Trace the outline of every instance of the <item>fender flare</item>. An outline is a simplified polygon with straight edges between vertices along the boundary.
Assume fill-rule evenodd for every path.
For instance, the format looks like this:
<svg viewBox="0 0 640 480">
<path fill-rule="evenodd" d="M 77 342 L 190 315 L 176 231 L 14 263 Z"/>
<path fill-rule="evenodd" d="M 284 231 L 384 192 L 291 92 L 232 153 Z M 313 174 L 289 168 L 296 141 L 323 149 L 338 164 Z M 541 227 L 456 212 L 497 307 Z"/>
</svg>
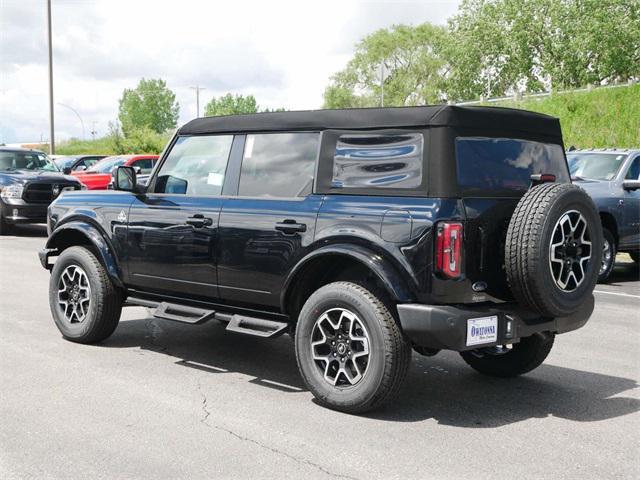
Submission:
<svg viewBox="0 0 640 480">
<path fill-rule="evenodd" d="M 83 235 L 99 254 L 100 260 L 114 284 L 121 288 L 125 288 L 122 279 L 120 271 L 113 248 L 108 240 L 99 228 L 89 223 L 78 221 L 72 221 L 59 226 L 52 232 L 47 241 L 45 251 L 47 251 L 47 258 L 51 253 L 58 252 L 54 255 L 60 255 L 59 246 L 64 245 L 63 238 L 71 232 Z M 43 264 L 48 260 L 45 258 Z"/>
<path fill-rule="evenodd" d="M 359 262 L 375 274 L 395 301 L 400 302 L 410 302 L 416 299 L 407 281 L 399 274 L 397 269 L 386 259 L 374 251 L 364 246 L 348 244 L 333 244 L 318 248 L 301 259 L 290 272 L 284 283 L 280 300 L 282 312 L 286 312 L 289 295 L 294 287 L 296 278 L 310 262 L 324 256 L 344 256 Z"/>
</svg>

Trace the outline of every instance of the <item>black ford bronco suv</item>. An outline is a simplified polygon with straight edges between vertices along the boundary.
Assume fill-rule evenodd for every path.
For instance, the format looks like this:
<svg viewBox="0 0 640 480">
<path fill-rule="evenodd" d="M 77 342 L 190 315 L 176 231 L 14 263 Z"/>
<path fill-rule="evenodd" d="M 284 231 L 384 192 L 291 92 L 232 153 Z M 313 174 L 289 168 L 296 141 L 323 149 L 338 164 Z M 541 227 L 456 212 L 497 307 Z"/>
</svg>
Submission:
<svg viewBox="0 0 640 480">
<path fill-rule="evenodd" d="M 585 191 L 571 184 L 558 120 L 548 116 L 501 108 L 432 106 L 422 107 L 269 113 L 196 119 L 177 130 L 144 188 L 136 184 L 136 172 L 125 166 L 115 172 L 114 191 L 68 193 L 49 207 L 49 238 L 39 257 L 44 267 L 51 270 L 50 305 L 55 323 L 66 339 L 87 344 L 104 340 L 116 329 L 123 305 L 153 307 L 154 317 L 194 324 L 216 319 L 230 331 L 269 338 L 288 332 L 294 337 L 298 366 L 305 383 L 322 405 L 347 412 L 361 412 L 380 406 L 398 392 L 408 369 L 412 351 L 431 356 L 442 350 L 458 350 L 469 365 L 483 374 L 505 377 L 526 373 L 540 365 L 551 350 L 555 335 L 583 327 L 595 307 L 592 294 L 601 260 L 602 232 L 597 210 Z"/>
</svg>

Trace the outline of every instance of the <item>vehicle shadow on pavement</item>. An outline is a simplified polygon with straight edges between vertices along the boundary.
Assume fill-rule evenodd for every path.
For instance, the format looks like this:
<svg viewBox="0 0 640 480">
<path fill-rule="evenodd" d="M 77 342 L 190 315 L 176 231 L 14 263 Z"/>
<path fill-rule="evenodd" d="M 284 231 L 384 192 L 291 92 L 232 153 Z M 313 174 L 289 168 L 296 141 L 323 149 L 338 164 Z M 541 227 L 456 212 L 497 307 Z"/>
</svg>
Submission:
<svg viewBox="0 0 640 480">
<path fill-rule="evenodd" d="M 619 395 L 638 386 L 635 380 L 591 372 L 544 364 L 532 373 L 515 379 L 501 379 L 486 377 L 476 373 L 454 352 L 444 352 L 433 358 L 426 358 L 415 354 L 409 374 L 401 393 L 395 401 L 381 410 L 368 414 L 368 418 L 397 422 L 415 422 L 433 418 L 440 424 L 469 428 L 494 428 L 530 419 L 551 416 L 582 422 L 600 421 L 640 411 L 640 400 Z M 214 321 L 207 324 L 192 326 L 151 318 L 122 321 L 113 336 L 101 345 L 110 348 L 128 348 L 137 347 L 177 358 L 175 364 L 213 374 L 238 373 L 251 377 L 248 382 L 288 393 L 299 393 L 307 390 L 298 372 L 292 342 L 289 336 L 268 340 L 225 332 L 224 326 Z M 215 374 L 210 380 L 215 383 Z"/>
<path fill-rule="evenodd" d="M 615 286 L 623 282 L 631 282 L 640 280 L 640 265 L 634 262 L 617 262 L 608 279 L 601 284 L 606 285 Z"/>
<path fill-rule="evenodd" d="M 45 224 L 26 224 L 24 225 L 18 225 L 14 226 L 12 230 L 6 237 L 47 237 L 47 228 Z"/>
</svg>

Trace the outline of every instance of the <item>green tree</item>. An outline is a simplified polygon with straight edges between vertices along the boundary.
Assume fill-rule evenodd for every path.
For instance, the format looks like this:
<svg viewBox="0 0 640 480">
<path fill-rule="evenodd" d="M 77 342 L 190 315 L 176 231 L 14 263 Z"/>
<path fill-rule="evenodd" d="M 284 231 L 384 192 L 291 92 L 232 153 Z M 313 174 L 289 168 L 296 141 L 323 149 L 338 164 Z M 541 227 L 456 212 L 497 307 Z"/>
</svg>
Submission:
<svg viewBox="0 0 640 480">
<path fill-rule="evenodd" d="M 640 0 L 463 0 L 458 12 L 449 22 L 450 39 L 443 48 L 448 65 L 445 89 L 449 100 L 475 99 L 481 96 L 498 96 L 519 91 L 536 91 L 578 87 L 593 83 L 602 83 L 639 77 L 640 73 Z"/>
<path fill-rule="evenodd" d="M 357 44 L 354 56 L 343 70 L 333 76 L 330 84 L 324 92 L 324 104 L 326 108 L 336 108 L 374 106 L 379 106 L 384 93 L 384 106 L 418 105 L 440 101 L 442 96 L 441 90 L 442 75 L 445 64 L 440 54 L 442 47 L 446 40 L 446 30 L 442 27 L 425 23 L 416 26 L 396 25 L 388 29 L 381 29 L 366 37 Z M 381 77 L 384 79 L 382 88 Z"/>
<path fill-rule="evenodd" d="M 240 114 L 256 113 L 259 111 L 255 97 L 252 95 L 245 96 L 241 95 L 233 95 L 230 93 L 227 94 L 218 98 L 212 98 L 210 102 L 205 106 L 205 116 L 214 116 Z"/>
<path fill-rule="evenodd" d="M 167 88 L 165 80 L 159 79 L 146 79 L 142 78 L 135 89 L 125 89 L 119 102 L 119 119 L 124 135 L 128 136 L 136 129 L 148 128 L 157 133 L 163 133 L 176 127 L 179 114 L 179 105 L 176 100 L 174 92 Z"/>
</svg>

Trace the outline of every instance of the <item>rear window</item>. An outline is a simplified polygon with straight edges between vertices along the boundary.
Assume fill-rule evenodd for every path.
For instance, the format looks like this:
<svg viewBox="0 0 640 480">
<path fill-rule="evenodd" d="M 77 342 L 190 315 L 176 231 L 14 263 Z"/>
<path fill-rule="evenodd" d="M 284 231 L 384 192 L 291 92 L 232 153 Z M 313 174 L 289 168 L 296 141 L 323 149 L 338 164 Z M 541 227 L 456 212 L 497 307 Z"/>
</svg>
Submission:
<svg viewBox="0 0 640 480">
<path fill-rule="evenodd" d="M 409 133 L 405 134 L 350 134 L 340 136 L 337 142 L 333 165 L 332 188 L 378 188 L 411 189 L 419 187 L 422 181 L 423 135 L 419 133 Z"/>
<path fill-rule="evenodd" d="M 457 174 L 459 186 L 466 189 L 514 191 L 524 191 L 528 189 L 531 183 L 530 175 L 535 174 L 550 174 L 555 175 L 558 182 L 568 182 L 570 179 L 563 150 L 560 145 L 517 139 L 473 137 L 458 137 L 456 141 Z"/>
</svg>

